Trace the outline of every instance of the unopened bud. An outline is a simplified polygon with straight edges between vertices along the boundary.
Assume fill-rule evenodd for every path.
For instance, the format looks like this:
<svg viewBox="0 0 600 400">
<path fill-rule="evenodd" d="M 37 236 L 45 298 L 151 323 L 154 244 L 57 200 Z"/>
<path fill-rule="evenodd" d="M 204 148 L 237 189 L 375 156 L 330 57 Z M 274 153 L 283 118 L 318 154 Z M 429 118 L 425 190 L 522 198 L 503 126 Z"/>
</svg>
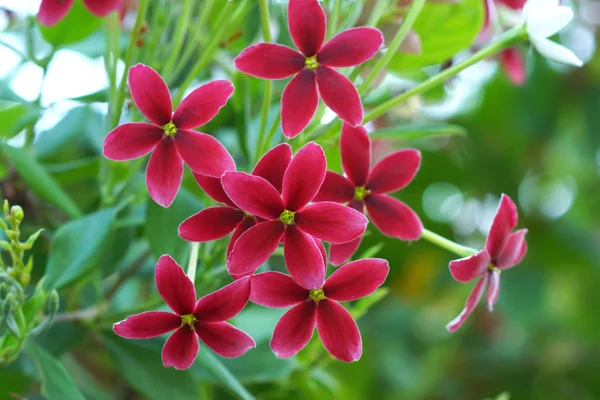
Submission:
<svg viewBox="0 0 600 400">
<path fill-rule="evenodd" d="M 16 221 L 19 223 L 23 220 L 24 216 L 23 208 L 18 205 L 16 205 L 11 207 L 11 214 L 14 215 Z"/>
<path fill-rule="evenodd" d="M 32 248 L 33 245 L 40 235 L 42 233 L 43 229 L 41 229 L 39 230 L 30 236 L 24 244 L 24 248 L 28 250 Z"/>
<path fill-rule="evenodd" d="M 8 200 L 6 200 L 4 201 L 3 210 L 6 217 L 9 215 L 9 205 Z"/>
<path fill-rule="evenodd" d="M 60 299 L 57 291 L 53 290 L 48 297 L 47 304 L 47 311 L 49 315 L 50 318 L 53 318 L 56 313 L 58 312 L 60 304 Z"/>
</svg>

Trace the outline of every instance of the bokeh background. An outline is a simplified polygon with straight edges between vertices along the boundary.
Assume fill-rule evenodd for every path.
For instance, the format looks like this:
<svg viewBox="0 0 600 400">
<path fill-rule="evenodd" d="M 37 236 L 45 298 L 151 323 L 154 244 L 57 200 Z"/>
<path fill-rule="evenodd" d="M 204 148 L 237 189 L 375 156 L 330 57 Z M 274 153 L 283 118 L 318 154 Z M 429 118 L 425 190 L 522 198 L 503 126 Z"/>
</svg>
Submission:
<svg viewBox="0 0 600 400">
<path fill-rule="evenodd" d="M 483 303 L 457 333 L 448 334 L 443 327 L 459 313 L 473 285 L 454 282 L 446 266 L 455 256 L 425 241 L 406 243 L 387 238 L 370 228 L 357 255 L 372 254 L 390 260 L 389 293 L 359 320 L 365 349 L 361 361 L 348 365 L 321 358 L 318 342 L 292 360 L 277 360 L 268 349 L 269 334 L 282 312 L 249 306 L 234 322 L 256 339 L 259 347 L 237 360 L 223 360 L 214 368 L 216 356 L 203 349 L 196 364 L 186 373 L 162 368 L 159 354 L 162 340 L 131 343 L 113 336 L 109 326 L 140 305 L 151 303 L 153 294 L 152 271 L 156 256 L 168 251 L 183 264 L 189 248 L 175 236 L 178 222 L 200 209 L 205 200 L 189 175 L 173 207 L 166 211 L 147 200 L 140 165 L 116 167 L 125 191 L 136 196 L 134 204 L 111 232 L 109 249 L 97 265 L 98 272 L 61 291 L 62 311 L 86 310 L 102 296 L 103 286 L 132 263 L 139 263 L 139 271 L 113 295 L 108 312 L 95 319 L 59 320 L 35 340 L 64 365 L 88 399 L 183 398 L 237 398 L 228 382 L 231 374 L 259 399 L 600 399 L 600 118 L 600 58 L 595 50 L 600 11 L 598 1 L 575 2 L 576 20 L 557 38 L 587 63 L 583 68 L 574 69 L 548 62 L 524 44 L 528 80 L 521 88 L 513 85 L 493 58 L 464 72 L 442 87 L 406 102 L 368 128 L 398 128 L 399 133 L 377 141 L 376 157 L 401 147 L 417 147 L 423 152 L 423 165 L 414 182 L 396 195 L 416 210 L 427 228 L 473 248 L 481 248 L 502 192 L 514 199 L 519 211 L 519 226 L 528 228 L 529 253 L 520 265 L 502 274 L 500 301 L 491 315 Z M 97 210 L 102 188 L 100 144 L 107 131 L 105 123 L 107 80 L 103 62 L 104 36 L 101 29 L 84 40 L 58 49 L 43 81 L 41 69 L 1 43 L 24 50 L 28 16 L 36 13 L 39 2 L 0 0 L 0 100 L 27 104 L 17 122 L 0 108 L 0 130 L 11 146 L 19 147 L 27 140 L 21 129 L 35 123 L 34 159 L 62 186 L 85 214 Z M 232 71 L 231 59 L 258 36 L 258 10 L 250 6 L 239 36 L 222 46 L 214 62 L 197 81 L 228 77 L 236 83 L 236 95 L 208 129 L 227 145 L 242 168 L 253 144 L 262 100 L 262 82 Z M 34 250 L 36 278 L 42 277 L 52 235 L 69 217 L 39 197 L 30 180 L 3 152 L 0 167 L 2 197 L 25 208 L 28 230 L 47 229 Z M 0 399 L 39 398 L 40 376 L 27 353 L 15 363 L 0 369 Z M 393 93 L 437 70 L 407 68 L 400 57 L 380 86 Z M 284 26 L 285 4 L 276 1 L 270 6 L 278 42 L 290 43 Z M 209 292 L 225 280 L 222 265 L 204 273 L 199 290 Z M 165 9 L 156 20 L 177 12 L 176 5 L 157 0 L 154 11 Z M 340 168 L 335 142 L 327 148 L 331 168 Z M 168 28 L 154 41 L 151 26 L 147 45 L 157 46 L 169 33 Z M 445 130 L 450 134 L 419 137 L 425 129 Z M 38 53 L 48 52 L 49 47 L 38 34 Z M 358 20 L 374 4 L 366 2 L 357 15 Z M 343 10 L 353 10 L 358 1 L 344 1 Z M 124 49 L 128 41 L 126 16 L 122 40 Z M 453 59 L 463 59 L 470 50 L 462 49 Z M 277 82 L 274 98 L 278 97 L 284 84 Z M 132 109 L 124 118 L 139 118 Z M 181 79 L 174 75 L 171 81 L 176 88 Z M 270 267 L 279 268 L 277 256 Z M 274 102 L 272 118 L 279 110 Z"/>
</svg>

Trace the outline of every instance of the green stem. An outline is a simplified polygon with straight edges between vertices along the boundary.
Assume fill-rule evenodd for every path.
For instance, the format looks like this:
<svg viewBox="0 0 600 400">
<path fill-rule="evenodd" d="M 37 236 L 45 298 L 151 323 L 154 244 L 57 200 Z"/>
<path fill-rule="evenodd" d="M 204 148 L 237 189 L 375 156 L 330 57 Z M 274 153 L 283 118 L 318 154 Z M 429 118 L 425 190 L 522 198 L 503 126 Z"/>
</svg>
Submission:
<svg viewBox="0 0 600 400">
<path fill-rule="evenodd" d="M 258 156 L 255 158 L 259 159 L 257 158 L 261 156 L 266 152 L 274 137 L 277 130 L 277 128 L 280 122 L 281 116 L 280 112 L 278 112 L 265 138 L 264 142 L 261 146 L 259 150 L 257 152 Z"/>
<path fill-rule="evenodd" d="M 0 40 L 0 45 L 9 49 L 15 53 L 24 60 L 27 60 L 33 62 L 37 65 L 40 63 L 36 60 L 32 59 L 22 51 L 10 44 Z"/>
<path fill-rule="evenodd" d="M 404 18 L 401 26 L 389 46 L 384 55 L 379 59 L 362 84 L 359 90 L 360 95 L 364 95 L 369 88 L 373 81 L 388 65 L 400 47 L 422 10 L 426 0 L 414 0 Z"/>
<path fill-rule="evenodd" d="M 333 8 L 332 13 L 329 19 L 328 20 L 328 32 L 327 37 L 329 38 L 333 37 L 336 33 L 337 29 L 337 24 L 339 19 L 341 8 L 341 0 L 333 0 Z"/>
<path fill-rule="evenodd" d="M 265 138 L 264 136 L 268 120 L 269 108 L 271 100 L 272 88 L 272 80 L 266 80 L 265 83 L 264 95 L 261 113 L 261 118 L 258 137 L 258 147 L 254 157 L 256 161 L 261 154 L 259 152 L 263 147 Z M 270 20 L 268 0 L 260 0 L 260 14 L 263 38 L 265 42 L 272 42 L 272 36 L 270 30 Z"/>
<path fill-rule="evenodd" d="M 196 242 L 191 243 L 190 257 L 188 267 L 187 275 L 189 279 L 193 282 L 195 282 L 197 264 L 198 260 L 199 248 L 200 243 Z"/>
<path fill-rule="evenodd" d="M 467 257 L 472 255 L 478 253 L 478 251 L 474 249 L 464 246 L 458 244 L 435 233 L 424 228 L 421 235 L 421 239 L 424 239 L 434 244 L 439 247 L 443 248 L 461 257 Z"/>
<path fill-rule="evenodd" d="M 183 4 L 182 9 L 179 15 L 179 20 L 176 25 L 177 26 L 177 30 L 175 34 L 175 39 L 171 47 L 171 52 L 167 60 L 162 68 L 162 71 L 171 71 L 175 63 L 179 56 L 181 56 L 182 45 L 185 38 L 185 34 L 190 20 L 191 11 L 192 7 L 192 0 L 183 0 Z"/>
</svg>

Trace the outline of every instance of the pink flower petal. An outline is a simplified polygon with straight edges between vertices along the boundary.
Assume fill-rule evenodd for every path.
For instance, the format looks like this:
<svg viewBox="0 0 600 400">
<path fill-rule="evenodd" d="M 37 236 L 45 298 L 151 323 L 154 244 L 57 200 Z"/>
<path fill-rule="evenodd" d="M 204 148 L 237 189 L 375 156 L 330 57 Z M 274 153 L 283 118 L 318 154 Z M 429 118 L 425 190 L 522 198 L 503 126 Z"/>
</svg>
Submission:
<svg viewBox="0 0 600 400">
<path fill-rule="evenodd" d="M 288 83 L 283 92 L 281 102 L 281 113 L 282 131 L 285 137 L 292 138 L 298 135 L 309 123 L 315 114 L 318 104 L 318 94 L 316 76 L 314 72 L 307 69 L 301 71 Z"/>
<path fill-rule="evenodd" d="M 195 360 L 199 349 L 199 345 L 198 338 L 194 330 L 187 326 L 183 326 L 174 332 L 167 340 L 162 351 L 162 362 L 165 367 L 174 367 L 175 369 L 182 370 L 189 368 Z"/>
<path fill-rule="evenodd" d="M 327 253 L 325 249 L 324 245 L 322 241 L 311 236 L 310 236 L 318 248 L 320 252 L 322 257 L 323 263 L 326 270 L 327 262 Z"/>
<path fill-rule="evenodd" d="M 292 149 L 290 145 L 286 143 L 281 144 L 276 146 L 263 155 L 254 168 L 251 175 L 259 176 L 265 179 L 270 183 L 281 193 L 283 184 L 283 178 L 286 170 L 292 159 Z"/>
<path fill-rule="evenodd" d="M 223 189 L 220 177 L 218 178 L 210 177 L 195 173 L 193 173 L 194 178 L 198 184 L 204 191 L 211 198 L 216 201 L 227 205 L 234 208 L 238 208 L 229 198 Z"/>
<path fill-rule="evenodd" d="M 507 195 L 502 194 L 501 200 L 489 232 L 486 243 L 486 248 L 491 257 L 493 263 L 500 254 L 506 243 L 510 234 L 517 224 L 518 218 L 516 207 L 513 201 Z"/>
<path fill-rule="evenodd" d="M 286 209 L 296 211 L 302 208 L 316 196 L 325 178 L 326 170 L 326 160 L 324 152 L 320 145 L 310 142 L 300 149 L 293 158 L 284 174 L 283 181 L 282 197 Z"/>
<path fill-rule="evenodd" d="M 357 27 L 341 32 L 329 40 L 320 50 L 318 56 L 318 63 L 332 67 L 349 67 L 359 65 L 372 58 L 377 52 L 383 43 L 383 33 L 377 29 L 370 27 Z"/>
<path fill-rule="evenodd" d="M 192 314 L 195 306 L 196 298 L 195 288 L 192 282 L 186 275 L 181 267 L 168 255 L 164 255 L 159 258 L 155 268 L 155 279 L 158 292 L 168 306 L 178 315 L 185 315 Z"/>
<path fill-rule="evenodd" d="M 231 275 L 244 275 L 252 273 L 261 265 L 265 262 L 278 246 L 284 233 L 285 229 L 283 225 L 280 221 L 266 221 L 258 224 L 244 232 L 237 240 L 227 262 L 227 269 Z"/>
<path fill-rule="evenodd" d="M 206 322 L 218 322 L 225 321 L 234 317 L 246 306 L 250 295 L 250 277 L 244 277 L 229 284 L 218 290 L 199 299 L 195 306 L 194 315 L 199 321 Z"/>
<path fill-rule="evenodd" d="M 486 293 L 486 300 L 488 304 L 488 309 L 491 313 L 493 310 L 493 308 L 499 297 L 500 287 L 500 275 L 498 271 L 490 271 L 489 276 L 488 283 Z"/>
<path fill-rule="evenodd" d="M 153 152 L 147 167 L 146 174 L 146 182 L 149 193 L 151 197 L 155 202 L 164 207 L 169 207 L 175 198 L 181 184 L 183 173 L 183 161 L 177 151 L 173 142 L 170 138 L 164 138 L 157 146 Z"/>
<path fill-rule="evenodd" d="M 71 8 L 73 4 L 73 0 L 43 0 L 41 3 L 38 15 L 37 17 L 40 23 L 45 26 L 50 26 L 54 25 L 60 21 L 68 12 Z"/>
<path fill-rule="evenodd" d="M 240 356 L 256 346 L 255 342 L 251 337 L 241 330 L 226 322 L 202 322 L 198 321 L 195 325 L 197 334 L 200 339 L 204 343 L 213 351 L 223 357 L 231 358 Z"/>
<path fill-rule="evenodd" d="M 313 334 L 316 322 L 316 304 L 312 301 L 305 301 L 286 312 L 276 324 L 270 344 L 272 350 L 278 358 L 287 358 L 296 354 L 305 347 L 310 340 Z"/>
<path fill-rule="evenodd" d="M 458 330 L 474 310 L 481 298 L 486 287 L 488 277 L 485 273 L 477 283 L 470 294 L 466 302 L 465 307 L 461 313 L 452 321 L 446 326 L 446 329 L 451 332 Z"/>
<path fill-rule="evenodd" d="M 116 334 L 122 337 L 130 339 L 147 339 L 157 337 L 180 327 L 181 323 L 180 316 L 169 312 L 157 311 L 151 311 L 130 316 L 126 319 L 113 325 L 113 329 Z"/>
<path fill-rule="evenodd" d="M 323 257 L 319 248 L 311 236 L 303 232 L 293 225 L 288 226 L 284 235 L 284 256 L 287 268 L 290 274 L 297 283 L 302 287 L 306 289 L 319 289 L 323 285 L 326 267 Z"/>
<path fill-rule="evenodd" d="M 403 240 L 418 240 L 422 232 L 423 226 L 418 216 L 412 209 L 402 202 L 390 196 L 377 194 L 371 194 L 365 198 L 365 202 L 369 216 L 378 229 L 385 235 Z"/>
<path fill-rule="evenodd" d="M 218 114 L 220 109 L 224 107 L 234 90 L 234 86 L 231 82 L 224 80 L 215 80 L 199 87 L 186 96 L 176 109 L 172 118 L 173 122 L 178 129 L 193 129 L 204 125 L 209 122 Z"/>
<path fill-rule="evenodd" d="M 250 300 L 255 303 L 264 306 L 274 308 L 283 308 L 296 305 L 307 300 L 310 292 L 298 285 L 291 276 L 279 272 L 269 271 L 251 276 L 251 289 Z"/>
<path fill-rule="evenodd" d="M 342 74 L 331 68 L 324 66 L 319 66 L 316 71 L 318 90 L 325 104 L 342 120 L 352 126 L 356 126 L 361 124 L 363 120 L 363 109 L 359 94 L 351 81 Z"/>
<path fill-rule="evenodd" d="M 227 172 L 220 178 L 225 192 L 239 208 L 251 214 L 269 220 L 278 219 L 281 214 L 284 210 L 284 204 L 278 191 L 267 181 L 263 178 L 241 172 Z"/>
<path fill-rule="evenodd" d="M 136 159 L 149 153 L 156 147 L 163 137 L 164 133 L 162 129 L 151 124 L 143 123 L 127 123 L 117 127 L 106 136 L 103 146 L 103 155 L 111 160 L 122 161 Z"/>
<path fill-rule="evenodd" d="M 171 121 L 172 111 L 172 104 L 169 90 L 166 84 L 160 75 L 150 67 L 142 64 L 138 64 L 131 67 L 129 71 L 128 80 L 131 95 L 140 112 L 153 123 L 161 127 L 167 124 Z"/>
<path fill-rule="evenodd" d="M 186 164 L 195 172 L 207 176 L 218 178 L 226 171 L 235 171 L 236 167 L 233 159 L 227 150 L 218 140 L 211 136 L 206 134 L 191 130 L 179 130 L 173 139 L 177 150 Z"/>
<path fill-rule="evenodd" d="M 260 43 L 247 48 L 239 55 L 234 60 L 234 64 L 237 69 L 249 75 L 264 79 L 284 79 L 302 70 L 305 65 L 305 57 L 297 51 L 286 46 L 273 43 Z"/>
<path fill-rule="evenodd" d="M 362 236 L 359 236 L 358 238 L 346 243 L 335 244 L 331 244 L 329 253 L 330 263 L 336 266 L 340 265 L 344 263 L 349 260 L 358 248 L 362 240 Z"/>
<path fill-rule="evenodd" d="M 182 239 L 193 242 L 205 242 L 219 239 L 229 234 L 238 226 L 245 216 L 243 212 L 236 208 L 218 206 L 207 208 L 188 218 L 180 224 L 178 229 L 179 235 Z"/>
<path fill-rule="evenodd" d="M 331 202 L 321 202 L 309 205 L 296 213 L 295 220 L 297 227 L 310 235 L 327 242 L 334 243 L 345 243 L 355 239 L 363 234 L 366 228 L 368 221 L 366 217 L 361 213 L 349 207 L 339 204 Z"/>
<path fill-rule="evenodd" d="M 521 229 L 509 235 L 508 240 L 507 240 L 503 249 L 500 253 L 495 261 L 495 267 L 502 269 L 506 269 L 515 266 L 521 262 L 527 251 L 527 243 L 525 237 L 527 233 L 527 229 Z"/>
<path fill-rule="evenodd" d="M 237 226 L 234 230 L 227 248 L 227 257 L 228 259 L 238 238 L 245 232 L 252 227 L 256 225 L 256 219 L 252 217 L 246 217 Z"/>
<path fill-rule="evenodd" d="M 324 12 L 317 0 L 290 0 L 288 6 L 288 26 L 291 37 L 295 45 L 305 56 L 309 57 L 317 54 L 321 47 L 325 38 L 326 30 L 326 21 Z"/>
<path fill-rule="evenodd" d="M 325 348 L 331 355 L 339 360 L 346 362 L 352 362 L 360 359 L 362 352 L 362 342 L 360 333 L 356 324 L 349 312 L 342 306 L 338 303 L 332 300 L 325 299 L 319 302 L 316 313 L 317 317 L 317 328 L 319 336 Z"/>
<path fill-rule="evenodd" d="M 369 137 L 365 128 L 361 126 L 353 127 L 345 123 L 343 123 L 340 141 L 340 149 L 343 169 L 350 181 L 356 186 L 364 186 L 367 182 L 368 177 L 371 165 L 371 142 Z"/>
<path fill-rule="evenodd" d="M 109 14 L 110 12 L 118 10 L 120 5 L 123 0 L 83 0 L 86 7 L 92 14 L 99 17 L 103 17 Z"/>
<path fill-rule="evenodd" d="M 412 181 L 420 167 L 421 155 L 418 150 L 410 149 L 398 151 L 389 155 L 376 164 L 370 172 L 367 184 L 367 188 L 375 193 L 385 193 L 397 191 L 405 187 Z"/>
<path fill-rule="evenodd" d="M 380 286 L 384 283 L 389 271 L 389 264 L 385 259 L 372 258 L 355 261 L 347 264 L 339 268 L 328 278 L 323 286 L 324 294 L 329 298 L 336 301 L 352 301 L 370 295 Z"/>
<path fill-rule="evenodd" d="M 485 250 L 483 250 L 478 253 L 471 256 L 456 260 L 450 261 L 449 268 L 451 274 L 456 281 L 463 283 L 471 281 L 483 275 L 487 270 L 490 259 L 489 253 Z"/>
<path fill-rule="evenodd" d="M 526 82 L 527 76 L 525 61 L 522 52 L 516 47 L 512 47 L 501 52 L 499 56 L 502 67 L 511 82 L 517 86 L 522 86 Z"/>
<path fill-rule="evenodd" d="M 345 177 L 337 173 L 331 171 L 327 171 L 323 183 L 313 201 L 317 202 L 328 201 L 332 201 L 338 203 L 348 203 L 354 198 L 355 186 Z"/>
</svg>

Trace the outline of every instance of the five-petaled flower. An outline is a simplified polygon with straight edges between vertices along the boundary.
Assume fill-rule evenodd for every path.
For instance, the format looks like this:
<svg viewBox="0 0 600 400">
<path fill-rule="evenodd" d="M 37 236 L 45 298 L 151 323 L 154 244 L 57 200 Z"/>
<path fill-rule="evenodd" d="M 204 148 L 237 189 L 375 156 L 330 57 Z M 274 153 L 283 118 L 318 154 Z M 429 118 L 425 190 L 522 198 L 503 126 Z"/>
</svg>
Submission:
<svg viewBox="0 0 600 400">
<path fill-rule="evenodd" d="M 322 253 L 319 240 L 335 243 L 343 243 L 355 239 L 364 233 L 368 221 L 361 213 L 349 208 L 333 202 L 325 202 L 310 204 L 322 185 L 326 171 L 326 160 L 323 150 L 318 144 L 311 142 L 298 151 L 289 164 L 283 177 L 281 194 L 269 181 L 261 177 L 239 172 L 226 171 L 221 180 L 224 190 L 232 201 L 241 209 L 264 220 L 246 231 L 236 241 L 227 262 L 228 272 L 233 275 L 245 275 L 253 273 L 275 250 L 283 237 L 284 255 L 287 268 L 296 281 L 304 287 L 314 289 L 319 288 L 325 276 L 325 260 Z"/>
<path fill-rule="evenodd" d="M 212 350 L 223 357 L 237 357 L 255 347 L 255 342 L 250 336 L 225 321 L 237 315 L 247 304 L 250 292 L 250 281 L 248 277 L 243 278 L 201 298 L 196 303 L 196 295 L 194 285 L 181 268 L 169 255 L 163 255 L 158 261 L 155 271 L 156 285 L 159 293 L 173 312 L 151 311 L 131 316 L 113 326 L 114 332 L 121 337 L 132 339 L 146 339 L 156 337 L 169 332 L 175 331 L 165 343 L 162 353 L 162 361 L 165 367 L 172 366 L 177 369 L 186 369 L 195 361 L 199 348 L 199 339 Z"/>
<path fill-rule="evenodd" d="M 135 159 L 153 152 L 147 167 L 146 182 L 151 197 L 160 205 L 167 207 L 172 203 L 179 189 L 183 174 L 183 161 L 196 173 L 218 178 L 227 170 L 235 170 L 235 163 L 223 145 L 212 136 L 192 130 L 211 121 L 226 103 L 234 89 L 231 81 L 217 80 L 203 85 L 191 92 L 173 112 L 171 99 L 168 87 L 158 73 L 148 66 L 137 64 L 129 70 L 128 81 L 131 94 L 135 103 L 144 116 L 153 123 L 126 123 L 117 127 L 107 135 L 104 142 L 103 155 L 110 159 L 120 161 Z"/>
<path fill-rule="evenodd" d="M 400 150 L 387 156 L 371 168 L 371 141 L 364 127 L 353 127 L 343 124 L 340 142 L 342 165 L 346 177 L 329 170 L 315 201 L 331 201 L 347 204 L 350 208 L 363 212 L 365 206 L 372 221 L 379 230 L 386 235 L 403 240 L 417 240 L 420 236 L 423 228 L 420 220 L 416 213 L 404 203 L 385 194 L 402 189 L 410 183 L 419 169 L 421 158 L 419 151 L 412 149 Z M 330 251 L 331 262 L 337 266 L 350 258 L 360 243 L 361 237 L 350 242 L 341 244 L 332 244 Z"/>
<path fill-rule="evenodd" d="M 525 255 L 527 248 L 525 237 L 528 229 L 523 229 L 512 232 L 517 225 L 518 217 L 515 203 L 507 196 L 503 194 L 498 209 L 491 226 L 486 242 L 486 248 L 471 256 L 461 259 L 452 261 L 449 266 L 450 271 L 455 280 L 462 283 L 468 282 L 480 278 L 468 298 L 464 309 L 459 316 L 447 325 L 447 329 L 452 332 L 457 331 L 473 311 L 485 291 L 489 310 L 491 312 L 495 303 L 498 299 L 500 287 L 500 274 L 502 270 L 510 268 L 519 264 Z"/>
<path fill-rule="evenodd" d="M 354 126 L 363 123 L 363 110 L 359 95 L 352 82 L 333 68 L 356 66 L 372 58 L 382 45 L 383 37 L 379 30 L 369 27 L 358 27 L 341 32 L 324 44 L 326 29 L 326 21 L 324 12 L 317 0 L 290 0 L 288 7 L 288 26 L 291 37 L 299 52 L 286 46 L 273 43 L 262 43 L 246 48 L 233 62 L 238 70 L 256 77 L 266 79 L 283 79 L 295 75 L 286 87 L 282 95 L 281 108 L 282 131 L 286 137 L 291 138 L 300 133 L 308 124 L 315 113 L 320 95 L 327 106 L 337 114 L 340 119 Z"/>
<path fill-rule="evenodd" d="M 41 24 L 45 26 L 51 26 L 59 22 L 69 11 L 73 5 L 74 0 L 42 0 L 38 14 L 38 19 Z M 87 9 L 93 14 L 99 17 L 103 17 L 113 11 L 118 9 L 122 0 L 82 0 Z"/>
<path fill-rule="evenodd" d="M 385 280 L 389 271 L 388 261 L 381 259 L 364 259 L 346 264 L 334 272 L 326 281 L 322 280 L 316 288 L 309 288 L 301 284 L 288 275 L 277 272 L 266 272 L 252 276 L 250 300 L 264 306 L 276 308 L 293 307 L 283 315 L 275 327 L 270 345 L 277 357 L 284 358 L 293 356 L 306 346 L 312 336 L 316 325 L 321 341 L 328 352 L 337 359 L 347 362 L 357 361 L 362 355 L 362 343 L 360 333 L 356 324 L 350 313 L 339 302 L 352 301 L 372 294 Z"/>
<path fill-rule="evenodd" d="M 229 197 L 223 189 L 220 178 L 207 177 L 199 174 L 194 174 L 195 179 L 201 188 L 212 198 L 216 201 L 225 204 L 225 206 L 216 206 L 207 208 L 185 220 L 179 227 L 179 234 L 182 239 L 194 242 L 204 242 L 219 239 L 234 231 L 226 251 L 229 256 L 234 244 L 239 236 L 256 224 L 256 218 L 250 214 L 240 209 Z M 292 151 L 291 146 L 285 143 L 277 146 L 265 154 L 258 162 L 252 171 L 252 175 L 258 176 L 266 180 L 281 193 L 283 184 L 283 176 L 292 158 Z"/>
</svg>

